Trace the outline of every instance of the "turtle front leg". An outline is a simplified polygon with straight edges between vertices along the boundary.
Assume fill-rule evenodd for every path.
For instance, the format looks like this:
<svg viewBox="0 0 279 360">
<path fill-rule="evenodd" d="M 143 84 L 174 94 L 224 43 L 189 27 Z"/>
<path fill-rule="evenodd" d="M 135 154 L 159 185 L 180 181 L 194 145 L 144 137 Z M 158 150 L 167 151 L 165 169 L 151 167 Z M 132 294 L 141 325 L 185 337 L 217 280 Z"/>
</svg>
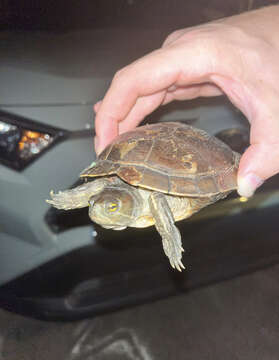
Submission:
<svg viewBox="0 0 279 360">
<path fill-rule="evenodd" d="M 150 195 L 149 200 L 149 206 L 153 217 L 155 221 L 155 226 L 157 230 L 160 234 L 162 238 L 163 248 L 166 255 L 169 259 L 171 266 L 176 269 L 180 271 L 185 268 L 181 260 L 182 258 L 182 252 L 184 251 L 181 240 L 181 235 L 177 227 L 175 226 L 173 214 L 165 196 L 163 193 L 157 193 L 155 192 Z"/>
<path fill-rule="evenodd" d="M 102 179 L 97 179 L 91 182 L 85 183 L 72 189 L 67 190 L 56 193 L 52 191 L 50 193 L 51 200 L 46 200 L 46 202 L 59 209 L 67 210 L 86 207 L 89 205 L 89 200 L 92 196 L 97 194 L 103 190 L 108 183 L 107 179 L 101 178 Z"/>
</svg>

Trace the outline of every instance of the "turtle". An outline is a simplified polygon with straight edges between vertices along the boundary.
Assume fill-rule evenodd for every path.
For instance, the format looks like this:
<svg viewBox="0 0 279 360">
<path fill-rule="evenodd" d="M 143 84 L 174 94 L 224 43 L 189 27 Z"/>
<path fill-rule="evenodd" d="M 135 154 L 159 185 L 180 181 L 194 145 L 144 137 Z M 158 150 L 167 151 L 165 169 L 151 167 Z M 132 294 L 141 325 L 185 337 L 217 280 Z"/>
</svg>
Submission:
<svg viewBox="0 0 279 360">
<path fill-rule="evenodd" d="M 187 124 L 179 122 L 162 122 L 157 124 L 144 125 L 120 135 L 102 151 L 95 161 L 79 175 L 86 181 L 77 187 L 56 193 L 50 192 L 51 199 L 46 201 L 57 208 L 66 210 L 89 207 L 89 216 L 92 221 L 107 229 L 122 230 L 128 227 L 142 228 L 154 225 L 161 236 L 163 249 L 172 267 L 180 271 L 185 268 L 182 262 L 183 247 L 180 233 L 174 222 L 188 218 L 201 209 L 225 197 L 231 192 L 237 188 L 237 172 L 240 158 L 240 154 L 234 151 L 222 141 L 202 130 Z"/>
</svg>

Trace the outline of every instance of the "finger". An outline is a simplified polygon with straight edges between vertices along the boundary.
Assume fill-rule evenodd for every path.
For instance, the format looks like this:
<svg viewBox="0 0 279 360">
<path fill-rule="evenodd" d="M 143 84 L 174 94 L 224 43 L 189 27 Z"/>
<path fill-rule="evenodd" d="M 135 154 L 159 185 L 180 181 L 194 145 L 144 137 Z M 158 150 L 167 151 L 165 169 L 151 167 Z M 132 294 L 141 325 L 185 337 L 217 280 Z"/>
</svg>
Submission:
<svg viewBox="0 0 279 360">
<path fill-rule="evenodd" d="M 169 69 L 172 65 L 168 54 L 161 54 L 161 50 L 158 50 L 128 66 L 116 75 L 113 80 L 109 89 L 106 94 L 98 111 L 95 123 L 97 136 L 100 138 L 100 146 L 104 146 L 112 140 L 118 133 L 118 123 L 126 117 L 136 103 L 139 97 L 153 94 L 167 87 L 171 84 L 175 82 L 178 71 Z"/>
<path fill-rule="evenodd" d="M 163 91 L 144 97 L 139 98 L 134 106 L 130 112 L 125 119 L 126 120 L 119 123 L 119 132 L 120 134 L 133 129 L 149 114 L 151 113 L 163 103 L 165 97 L 166 91 Z"/>
<path fill-rule="evenodd" d="M 210 51 L 201 51 L 196 48 L 198 45 L 192 44 L 192 46 L 175 49 L 157 50 L 132 64 L 117 74 L 104 98 L 96 116 L 96 132 L 99 139 L 99 147 L 105 147 L 118 133 L 118 123 L 124 120 L 136 103 L 138 98 L 156 93 L 168 88 L 174 84 L 180 85 L 185 82 L 196 83 L 206 81 L 206 75 L 212 70 L 212 61 L 208 61 Z M 189 65 L 186 72 L 181 70 L 185 68 L 185 59 L 186 57 Z"/>
<path fill-rule="evenodd" d="M 180 29 L 173 32 L 168 36 L 167 37 L 163 43 L 162 47 L 166 47 L 170 45 L 191 32 L 195 32 L 202 28 L 205 25 L 201 25 L 197 26 L 197 25 L 193 27 L 189 27 L 185 29 Z M 207 26 L 208 28 L 208 23 Z"/>
<path fill-rule="evenodd" d="M 189 29 L 185 30 L 186 29 L 181 29 L 173 32 L 168 36 L 167 37 L 163 43 L 162 47 L 165 47 L 169 45 L 177 40 L 187 32 L 185 31 L 189 31 Z"/>
<path fill-rule="evenodd" d="M 206 83 L 201 85 L 195 85 L 183 88 L 175 86 L 171 86 L 170 92 L 162 91 L 149 96 L 138 98 L 136 103 L 128 115 L 126 116 L 125 121 L 119 122 L 119 134 L 129 131 L 135 128 L 147 115 L 151 113 L 162 104 L 166 104 L 174 100 L 184 100 L 191 99 L 202 96 L 206 97 L 223 95 L 223 93 L 218 87 L 213 84 Z M 103 150 L 95 140 L 95 148 L 97 144 L 97 153 Z M 96 104 L 100 106 L 100 102 Z"/>
<path fill-rule="evenodd" d="M 163 102 L 163 106 L 164 105 L 174 100 L 188 100 L 193 99 L 199 97 L 210 97 L 224 95 L 223 91 L 217 86 L 213 84 L 205 83 L 206 84 L 187 86 L 189 87 L 177 87 L 175 88 L 173 87 L 167 92 Z"/>
<path fill-rule="evenodd" d="M 163 91 L 146 97 L 142 97 L 138 99 L 135 105 L 124 121 L 119 123 L 119 133 L 122 133 L 131 130 L 137 126 L 147 115 L 151 113 L 162 104 L 165 104 L 171 101 L 176 100 L 186 100 L 191 99 L 202 96 L 214 96 L 223 95 L 223 93 L 218 87 L 213 84 L 206 84 L 190 86 L 185 88 L 179 88 L 175 86 L 170 87 L 173 89 L 171 93 Z"/>
<path fill-rule="evenodd" d="M 257 188 L 262 185 L 263 182 L 270 177 L 278 173 L 279 173 L 279 143 L 259 143 L 257 144 L 252 144 L 245 152 L 241 159 L 239 167 L 238 176 L 238 193 L 242 196 L 248 197 L 252 196 Z"/>
<path fill-rule="evenodd" d="M 145 117 L 147 115 L 151 113 L 158 107 L 162 104 L 165 96 L 165 91 L 157 93 L 152 95 L 145 97 L 138 98 L 137 102 L 125 119 L 126 120 L 119 123 L 119 134 L 129 131 L 136 127 Z M 98 144 L 99 139 L 95 137 L 95 148 L 97 155 L 104 149 Z M 97 103 L 100 107 L 101 102 Z"/>
</svg>

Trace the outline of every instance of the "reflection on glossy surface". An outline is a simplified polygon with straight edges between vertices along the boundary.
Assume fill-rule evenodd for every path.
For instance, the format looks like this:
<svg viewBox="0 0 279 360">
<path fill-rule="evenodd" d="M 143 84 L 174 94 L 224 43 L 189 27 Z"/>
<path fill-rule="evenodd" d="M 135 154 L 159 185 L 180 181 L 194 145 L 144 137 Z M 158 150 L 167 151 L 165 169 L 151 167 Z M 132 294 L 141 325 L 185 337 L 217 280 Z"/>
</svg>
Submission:
<svg viewBox="0 0 279 360">
<path fill-rule="evenodd" d="M 237 354 L 246 360 L 277 359 L 279 351 L 278 332 L 279 313 L 278 309 L 279 277 L 279 265 L 228 281 L 187 292 L 182 295 L 140 306 L 125 309 L 108 314 L 77 322 L 44 322 L 16 315 L 0 310 L 0 360 L 6 360 L 59 360 L 163 360 L 236 359 Z M 224 268 L 220 267 L 220 272 L 227 268 L 227 264 Z"/>
<path fill-rule="evenodd" d="M 93 321 L 84 321 L 77 326 L 75 330 L 76 340 L 72 348 L 70 355 L 70 360 L 100 360 L 104 359 L 109 360 L 152 360 L 153 358 L 145 346 L 140 340 L 134 329 L 126 328 L 119 328 L 116 330 L 101 337 L 96 336 L 95 332 L 96 330 L 96 323 Z"/>
<path fill-rule="evenodd" d="M 186 270 L 181 275 L 170 270 L 162 250 L 160 237 L 152 227 L 145 229 L 128 229 L 120 232 L 94 227 L 98 234 L 91 245 L 72 252 L 49 263 L 1 288 L 0 299 L 2 306 L 30 315 L 51 319 L 73 319 L 85 317 L 113 309 L 175 294 L 202 285 L 229 278 L 274 264 L 279 261 L 278 223 L 279 191 L 273 189 L 279 183 L 276 177 L 271 181 L 267 182 L 262 189 L 257 192 L 253 198 L 246 202 L 241 202 L 236 195 L 209 207 L 189 220 L 177 222 L 183 238 L 184 254 Z M 81 219 L 88 221 L 87 212 L 82 212 Z M 63 231 L 68 231 L 66 225 Z M 44 301 L 39 300 L 43 297 Z"/>
</svg>

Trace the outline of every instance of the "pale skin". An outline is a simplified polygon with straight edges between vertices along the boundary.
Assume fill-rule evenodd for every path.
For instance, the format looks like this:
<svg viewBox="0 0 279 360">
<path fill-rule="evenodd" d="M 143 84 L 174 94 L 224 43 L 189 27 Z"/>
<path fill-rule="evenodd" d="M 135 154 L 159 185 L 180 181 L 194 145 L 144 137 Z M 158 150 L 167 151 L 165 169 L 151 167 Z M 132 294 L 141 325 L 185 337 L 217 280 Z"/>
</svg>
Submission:
<svg viewBox="0 0 279 360">
<path fill-rule="evenodd" d="M 203 25 L 177 31 L 168 36 L 162 47 L 143 57 L 117 72 L 113 79 L 110 87 L 102 100 L 95 105 L 96 118 L 95 122 L 96 130 L 95 148 L 98 154 L 119 134 L 135 128 L 145 117 L 157 108 L 174 100 L 187 100 L 199 97 L 208 97 L 226 94 L 231 101 L 247 118 L 251 125 L 250 146 L 241 158 L 238 174 L 238 191 L 240 195 L 248 197 L 267 179 L 279 172 L 279 36 L 279 5 L 275 5 Z"/>
</svg>

